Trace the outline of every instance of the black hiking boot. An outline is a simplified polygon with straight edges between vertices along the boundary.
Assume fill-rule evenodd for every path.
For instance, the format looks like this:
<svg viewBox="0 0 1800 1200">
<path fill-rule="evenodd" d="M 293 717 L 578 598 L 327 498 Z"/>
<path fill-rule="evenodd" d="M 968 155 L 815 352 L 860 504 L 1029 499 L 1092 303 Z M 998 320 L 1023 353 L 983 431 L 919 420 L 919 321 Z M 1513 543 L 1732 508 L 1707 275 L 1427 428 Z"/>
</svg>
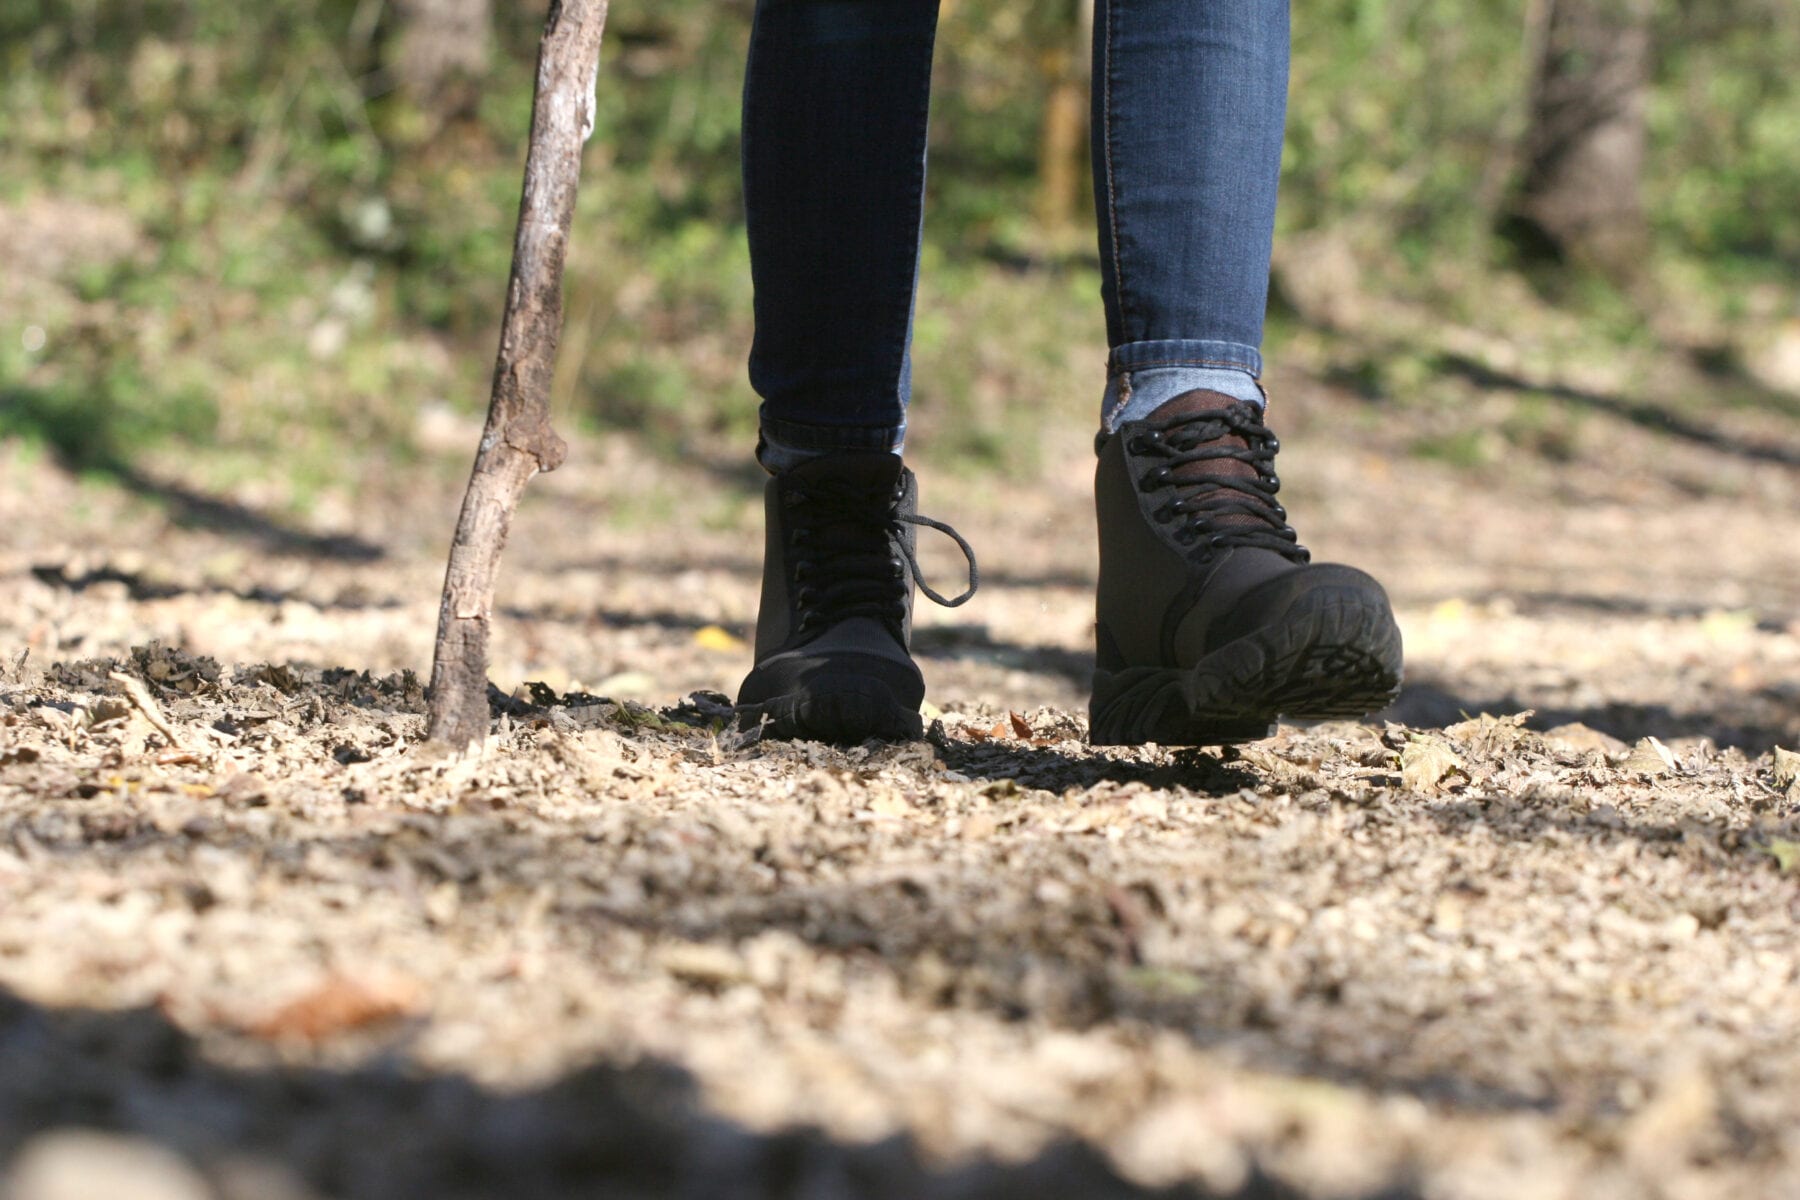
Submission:
<svg viewBox="0 0 1800 1200">
<path fill-rule="evenodd" d="M 753 668 L 740 687 L 737 709 L 740 726 L 763 725 L 765 736 L 854 744 L 870 739 L 907 740 L 922 737 L 923 678 L 909 651 L 913 584 L 935 602 L 954 608 L 974 594 L 978 576 L 969 544 L 946 525 L 917 515 L 917 481 L 896 454 L 851 452 L 808 460 L 768 481 L 765 493 L 766 533 L 764 571 Z M 970 561 L 970 587 L 963 595 L 948 601 L 919 579 L 914 540 L 920 524 L 953 536 Z"/>
<path fill-rule="evenodd" d="M 1397 696 L 1402 672 L 1401 639 L 1387 597 L 1375 579 L 1349 566 L 1311 563 L 1279 505 L 1273 459 L 1279 445 L 1257 406 L 1211 391 L 1194 391 L 1175 397 L 1148 416 L 1097 439 L 1096 500 L 1100 548 L 1095 673 L 1090 709 L 1090 742 L 1100 745 L 1226 745 L 1269 736 L 1279 716 L 1304 719 L 1356 718 L 1387 705 Z"/>
</svg>

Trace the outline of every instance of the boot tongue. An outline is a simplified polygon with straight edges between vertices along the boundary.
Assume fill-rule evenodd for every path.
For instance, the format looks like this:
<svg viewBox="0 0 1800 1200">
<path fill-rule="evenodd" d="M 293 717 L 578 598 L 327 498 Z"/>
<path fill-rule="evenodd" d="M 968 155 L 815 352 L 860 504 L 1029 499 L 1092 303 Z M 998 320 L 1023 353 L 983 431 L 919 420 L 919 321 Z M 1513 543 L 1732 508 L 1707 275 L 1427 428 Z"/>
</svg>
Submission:
<svg viewBox="0 0 1800 1200">
<path fill-rule="evenodd" d="M 1208 390 L 1195 390 L 1175 396 L 1153 411 L 1146 420 L 1165 429 L 1164 443 L 1183 451 L 1205 444 L 1241 450 L 1250 450 L 1249 442 L 1222 422 L 1222 413 L 1247 402 L 1225 394 Z M 1226 478 L 1258 479 L 1260 474 L 1251 463 L 1235 458 L 1221 457 L 1177 464 L 1170 469 L 1170 476 L 1178 485 L 1195 484 Z M 1209 523 L 1220 526 L 1253 526 L 1267 523 L 1247 513 L 1225 513 L 1212 518 Z M 1222 436 L 1205 438 L 1210 423 Z"/>
</svg>

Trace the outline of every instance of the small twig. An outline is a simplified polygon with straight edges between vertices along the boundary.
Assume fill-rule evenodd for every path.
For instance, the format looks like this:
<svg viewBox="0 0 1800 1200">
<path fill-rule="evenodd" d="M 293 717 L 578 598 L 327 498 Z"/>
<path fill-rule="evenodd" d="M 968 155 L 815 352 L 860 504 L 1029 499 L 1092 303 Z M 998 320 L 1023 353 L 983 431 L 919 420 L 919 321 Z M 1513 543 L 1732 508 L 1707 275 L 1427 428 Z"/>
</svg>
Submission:
<svg viewBox="0 0 1800 1200">
<path fill-rule="evenodd" d="M 168 740 L 172 748 L 184 749 L 182 740 L 163 714 L 148 688 L 138 679 L 120 672 L 110 672 L 109 678 L 122 686 L 128 699 L 142 713 L 152 726 Z"/>
</svg>

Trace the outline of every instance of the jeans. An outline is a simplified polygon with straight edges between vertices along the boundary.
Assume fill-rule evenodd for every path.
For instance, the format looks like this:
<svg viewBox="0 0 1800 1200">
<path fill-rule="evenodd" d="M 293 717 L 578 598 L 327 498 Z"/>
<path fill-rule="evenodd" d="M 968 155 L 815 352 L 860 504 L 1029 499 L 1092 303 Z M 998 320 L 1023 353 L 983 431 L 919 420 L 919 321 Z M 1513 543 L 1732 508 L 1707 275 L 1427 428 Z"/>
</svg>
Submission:
<svg viewBox="0 0 1800 1200">
<path fill-rule="evenodd" d="M 911 381 L 910 344 L 923 212 L 927 119 L 938 0 L 758 0 L 745 85 L 742 161 L 757 324 L 749 375 L 760 398 L 765 465 L 785 452 L 900 448 Z M 1095 0 L 1091 148 L 1109 353 L 1102 425 L 1142 416 L 1179 392 L 1205 386 L 1260 403 L 1261 344 L 1285 112 L 1288 62 L 1288 0 Z"/>
</svg>

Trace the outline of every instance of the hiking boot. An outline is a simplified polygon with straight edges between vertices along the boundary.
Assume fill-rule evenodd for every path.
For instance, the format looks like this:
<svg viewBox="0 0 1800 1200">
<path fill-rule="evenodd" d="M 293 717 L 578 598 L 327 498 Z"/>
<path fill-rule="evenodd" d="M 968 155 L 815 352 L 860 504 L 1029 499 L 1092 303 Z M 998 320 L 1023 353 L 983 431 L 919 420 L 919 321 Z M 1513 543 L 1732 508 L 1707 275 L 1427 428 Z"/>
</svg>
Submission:
<svg viewBox="0 0 1800 1200">
<path fill-rule="evenodd" d="M 769 480 L 765 492 L 765 559 L 753 668 L 740 687 L 737 709 L 740 726 L 764 726 L 765 736 L 854 744 L 869 739 L 904 740 L 922 737 L 923 678 L 909 651 L 913 584 L 935 602 L 954 608 L 974 594 L 978 576 L 969 544 L 946 525 L 917 515 L 917 481 L 896 454 L 845 452 L 808 460 Z M 969 559 L 970 587 L 963 595 L 948 601 L 920 580 L 915 554 L 916 525 L 948 532 Z"/>
<path fill-rule="evenodd" d="M 1256 405 L 1203 389 L 1174 397 L 1148 416 L 1097 438 L 1096 502 L 1100 545 L 1095 674 L 1090 709 L 1090 741 L 1098 745 L 1225 745 L 1269 736 L 1277 718 L 1356 718 L 1385 706 L 1397 696 L 1402 672 L 1401 637 L 1384 590 L 1371 576 L 1348 566 L 1312 563 L 1274 497 L 1280 486 L 1272 462 L 1279 445 Z"/>
</svg>

